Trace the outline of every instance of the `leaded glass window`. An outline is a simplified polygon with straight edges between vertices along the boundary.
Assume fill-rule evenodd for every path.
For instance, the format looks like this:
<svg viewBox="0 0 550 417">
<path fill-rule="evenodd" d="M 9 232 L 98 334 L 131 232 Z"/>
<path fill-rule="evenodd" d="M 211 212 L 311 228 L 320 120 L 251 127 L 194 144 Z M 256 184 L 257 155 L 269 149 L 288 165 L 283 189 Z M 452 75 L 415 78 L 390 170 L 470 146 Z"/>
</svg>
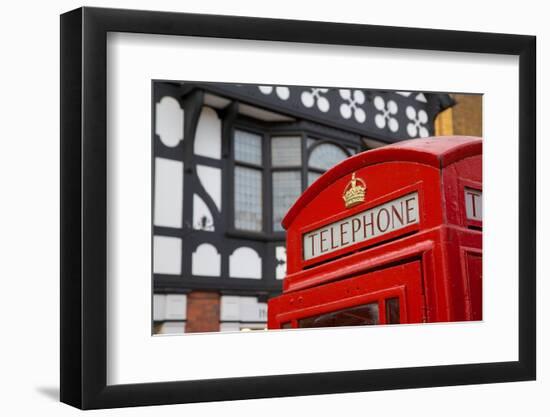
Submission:
<svg viewBox="0 0 550 417">
<path fill-rule="evenodd" d="M 344 148 L 324 138 L 313 138 L 305 134 L 272 132 L 268 130 L 264 133 L 252 133 L 258 127 L 244 128 L 236 127 L 234 131 L 233 141 L 234 183 L 234 213 L 233 224 L 235 229 L 246 231 L 267 233 L 265 234 L 284 232 L 281 222 L 287 212 L 307 186 L 311 185 L 324 172 L 347 157 L 354 152 L 349 143 L 343 144 Z M 309 161 L 303 151 L 306 144 L 309 151 Z M 266 222 L 265 215 L 270 217 Z"/>
<path fill-rule="evenodd" d="M 235 130 L 234 151 L 236 161 L 258 165 L 262 165 L 262 136 L 260 135 L 240 130 Z"/>
<path fill-rule="evenodd" d="M 300 195 L 302 191 L 302 179 L 300 171 L 277 171 L 273 173 L 273 231 L 284 231 L 281 222 L 287 211 Z"/>
<path fill-rule="evenodd" d="M 335 145 L 328 143 L 324 143 L 315 147 L 312 151 L 309 160 L 309 166 L 316 169 L 326 170 L 330 168 L 339 162 L 345 159 L 348 155 L 339 147 Z"/>
<path fill-rule="evenodd" d="M 275 167 L 302 166 L 301 147 L 301 136 L 289 136 L 287 137 L 273 137 L 271 140 L 271 152 L 272 166 Z"/>
<path fill-rule="evenodd" d="M 262 205 L 262 171 L 255 169 L 239 166 L 235 166 L 235 191 L 234 216 L 235 228 L 243 230 L 254 231 L 262 231 L 263 214 Z"/>
</svg>

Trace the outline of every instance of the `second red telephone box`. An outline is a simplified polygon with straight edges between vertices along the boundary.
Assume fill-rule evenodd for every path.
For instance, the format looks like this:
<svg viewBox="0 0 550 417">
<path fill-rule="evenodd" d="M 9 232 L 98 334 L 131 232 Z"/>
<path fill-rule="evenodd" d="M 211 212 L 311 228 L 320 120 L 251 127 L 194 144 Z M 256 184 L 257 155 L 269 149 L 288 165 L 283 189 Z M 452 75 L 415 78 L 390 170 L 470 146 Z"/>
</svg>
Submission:
<svg viewBox="0 0 550 417">
<path fill-rule="evenodd" d="M 482 140 L 470 137 L 439 137 L 412 140 L 362 153 L 348 159 L 329 170 L 307 189 L 290 209 L 283 221 L 287 234 L 287 273 L 283 285 L 283 294 L 270 300 L 268 308 L 268 327 L 272 329 L 477 320 L 482 319 Z"/>
</svg>

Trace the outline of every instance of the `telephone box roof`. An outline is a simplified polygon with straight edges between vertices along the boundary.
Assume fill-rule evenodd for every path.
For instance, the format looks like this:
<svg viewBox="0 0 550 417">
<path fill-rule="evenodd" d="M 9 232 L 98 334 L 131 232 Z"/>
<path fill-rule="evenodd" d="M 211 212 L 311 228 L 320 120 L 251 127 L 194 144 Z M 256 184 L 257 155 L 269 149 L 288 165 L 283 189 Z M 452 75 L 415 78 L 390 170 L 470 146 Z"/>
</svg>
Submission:
<svg viewBox="0 0 550 417">
<path fill-rule="evenodd" d="M 362 152 L 343 161 L 327 171 L 310 186 L 302 194 L 288 211 L 281 223 L 286 230 L 292 223 L 299 212 L 323 190 L 338 179 L 359 169 L 368 166 L 393 161 L 414 162 L 435 167 L 441 169 L 461 159 L 480 154 L 482 150 L 482 138 L 463 136 L 446 136 L 407 140 L 372 150 Z"/>
</svg>

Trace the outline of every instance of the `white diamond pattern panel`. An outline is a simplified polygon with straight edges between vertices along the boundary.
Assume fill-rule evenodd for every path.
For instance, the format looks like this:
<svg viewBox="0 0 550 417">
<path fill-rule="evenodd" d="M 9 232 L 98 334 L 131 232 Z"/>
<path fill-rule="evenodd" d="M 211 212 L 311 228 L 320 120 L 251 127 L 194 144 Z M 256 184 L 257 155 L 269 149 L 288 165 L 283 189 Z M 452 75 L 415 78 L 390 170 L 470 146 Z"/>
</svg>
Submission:
<svg viewBox="0 0 550 417">
<path fill-rule="evenodd" d="M 160 274 L 181 275 L 182 240 L 179 238 L 164 236 L 154 236 L 153 246 L 154 248 L 153 259 L 154 257 L 153 267 L 154 273 Z"/>
<path fill-rule="evenodd" d="M 183 170 L 184 166 L 183 162 L 159 157 L 155 158 L 154 201 L 154 224 L 158 226 L 178 228 L 182 227 L 183 188 Z"/>
<path fill-rule="evenodd" d="M 243 230 L 256 231 L 261 231 L 263 218 L 262 201 L 262 172 L 258 170 L 237 166 L 235 169 L 235 191 L 234 189 L 235 205 L 234 209 L 235 215 L 235 228 Z"/>
<path fill-rule="evenodd" d="M 199 119 L 195 135 L 194 147 L 194 151 L 196 155 L 217 159 L 221 159 L 221 121 L 215 111 L 209 107 L 203 107 Z"/>
<path fill-rule="evenodd" d="M 175 147 L 183 140 L 184 130 L 184 112 L 181 108 L 177 100 L 168 96 L 164 96 L 156 105 L 156 109 L 155 132 L 159 137 L 162 143 L 168 147 Z"/>
<path fill-rule="evenodd" d="M 282 171 L 282 172 L 273 172 L 273 227 L 274 231 L 282 231 L 284 230 L 281 224 L 283 218 L 290 207 L 294 203 L 301 193 L 301 171 Z"/>
<path fill-rule="evenodd" d="M 302 158 L 301 151 L 301 137 L 296 136 L 294 137 L 273 137 L 271 141 L 272 148 L 271 151 L 272 165 L 275 167 L 300 166 L 302 164 L 301 159 Z"/>
</svg>

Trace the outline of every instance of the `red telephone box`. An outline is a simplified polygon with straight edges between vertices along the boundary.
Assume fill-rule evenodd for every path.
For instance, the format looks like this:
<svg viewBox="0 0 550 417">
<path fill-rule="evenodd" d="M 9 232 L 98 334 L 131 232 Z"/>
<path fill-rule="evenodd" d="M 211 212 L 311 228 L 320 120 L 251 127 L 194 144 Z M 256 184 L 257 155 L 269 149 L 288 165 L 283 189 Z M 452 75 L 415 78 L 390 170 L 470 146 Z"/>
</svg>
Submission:
<svg viewBox="0 0 550 417">
<path fill-rule="evenodd" d="M 268 325 L 269 329 L 480 320 L 482 314 L 482 140 L 474 137 L 439 137 L 412 140 L 361 153 L 344 161 L 328 171 L 307 189 L 290 209 L 283 221 L 287 234 L 287 274 L 283 283 L 283 295 L 270 299 L 268 309 Z"/>
</svg>

